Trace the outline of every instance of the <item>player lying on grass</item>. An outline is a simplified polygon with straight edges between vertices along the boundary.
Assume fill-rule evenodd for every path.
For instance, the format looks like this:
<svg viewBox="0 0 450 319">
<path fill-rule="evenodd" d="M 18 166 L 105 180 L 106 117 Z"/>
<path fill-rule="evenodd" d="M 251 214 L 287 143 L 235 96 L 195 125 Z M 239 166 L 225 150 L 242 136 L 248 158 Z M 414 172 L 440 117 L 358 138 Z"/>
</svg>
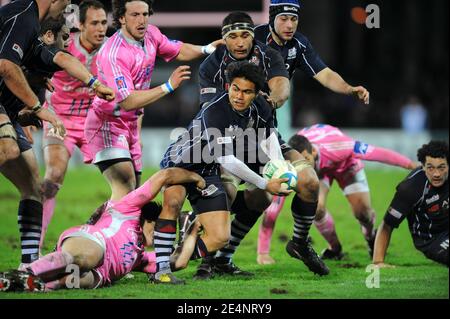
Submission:
<svg viewBox="0 0 450 319">
<path fill-rule="evenodd" d="M 448 164 L 449 152 L 447 143 L 438 141 L 432 141 L 418 150 L 418 160 L 422 163 L 423 167 L 418 168 L 412 172 L 397 186 L 397 190 L 383 221 L 380 226 L 376 236 L 373 263 L 382 267 L 389 267 L 390 265 L 384 263 L 386 252 L 388 248 L 393 229 L 398 227 L 402 221 L 406 218 L 416 248 L 428 258 L 439 263 L 449 266 L 449 211 Z"/>
<path fill-rule="evenodd" d="M 323 237 L 327 240 L 329 247 L 322 252 L 322 259 L 341 259 L 343 256 L 341 244 L 337 236 L 334 221 L 326 206 L 327 197 L 332 184 L 335 179 L 343 191 L 352 209 L 353 213 L 360 223 L 363 234 L 369 247 L 369 253 L 372 257 L 376 231 L 374 227 L 375 219 L 375 213 L 371 205 L 369 189 L 362 160 L 375 161 L 408 169 L 415 169 L 418 165 L 402 155 L 390 150 L 378 147 L 357 141 L 346 135 L 339 129 L 329 125 L 317 124 L 299 131 L 289 142 L 290 146 L 303 154 L 317 170 L 320 180 L 319 202 L 314 223 Z M 262 264 L 271 264 L 276 263 L 269 254 L 270 248 L 270 243 L 276 219 L 281 211 L 285 201 L 285 197 L 276 197 L 266 212 L 260 229 L 258 245 L 258 252 L 257 263 Z"/>
<path fill-rule="evenodd" d="M 160 213 L 161 207 L 151 201 L 163 187 L 176 184 L 192 185 L 193 189 L 202 190 L 205 186 L 205 180 L 197 174 L 180 168 L 169 168 L 156 173 L 139 188 L 117 201 L 110 201 L 105 211 L 97 222 L 93 225 L 84 225 L 71 228 L 63 232 L 59 239 L 56 252 L 47 255 L 29 265 L 25 271 L 14 270 L 7 272 L 0 273 L 0 291 L 48 291 L 65 288 L 68 280 L 73 281 L 73 275 L 67 274 L 68 270 L 78 267 L 80 275 L 79 288 L 92 289 L 109 285 L 125 276 L 133 270 L 151 273 L 156 271 L 156 261 L 155 254 L 145 252 L 144 247 L 151 245 L 152 231 L 151 221 L 156 219 Z M 174 268 L 184 268 L 188 260 L 195 245 L 190 245 L 192 251 L 186 251 L 186 255 L 180 256 L 179 261 L 185 265 L 181 266 L 176 264 Z M 170 255 L 173 247 L 165 247 L 165 252 Z M 191 235 L 196 237 L 195 224 Z M 162 239 L 155 235 L 155 242 Z"/>
</svg>

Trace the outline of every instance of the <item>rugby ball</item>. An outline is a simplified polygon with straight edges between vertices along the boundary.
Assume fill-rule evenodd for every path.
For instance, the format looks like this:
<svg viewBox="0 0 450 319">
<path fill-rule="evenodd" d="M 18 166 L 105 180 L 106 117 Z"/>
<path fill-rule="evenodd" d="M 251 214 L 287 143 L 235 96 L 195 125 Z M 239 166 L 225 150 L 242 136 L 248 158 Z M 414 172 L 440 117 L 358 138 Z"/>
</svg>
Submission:
<svg viewBox="0 0 450 319">
<path fill-rule="evenodd" d="M 277 159 L 278 160 L 269 160 L 264 167 L 263 172 L 263 176 L 266 180 L 286 178 L 289 179 L 287 182 L 282 183 L 282 190 L 293 190 L 297 185 L 297 172 L 293 165 L 289 161 Z"/>
</svg>

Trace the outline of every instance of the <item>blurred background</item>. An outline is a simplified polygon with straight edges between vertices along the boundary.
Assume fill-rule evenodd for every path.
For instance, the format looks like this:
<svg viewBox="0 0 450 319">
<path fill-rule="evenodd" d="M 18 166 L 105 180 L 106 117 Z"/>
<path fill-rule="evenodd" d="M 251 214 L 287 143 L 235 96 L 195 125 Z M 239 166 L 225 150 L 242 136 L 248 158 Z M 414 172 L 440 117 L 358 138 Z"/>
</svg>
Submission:
<svg viewBox="0 0 450 319">
<path fill-rule="evenodd" d="M 335 94 L 301 72 L 297 72 L 292 82 L 292 95 L 290 101 L 282 108 L 280 130 L 287 140 L 297 129 L 316 123 L 327 123 L 341 128 L 349 134 L 366 142 L 392 148 L 415 159 L 416 149 L 431 138 L 448 139 L 449 101 L 449 40 L 449 0 L 420 0 L 372 1 L 348 0 L 303 0 L 298 30 L 307 36 L 317 52 L 328 66 L 339 73 L 349 84 L 365 86 L 371 93 L 370 105 L 366 106 L 351 97 Z M 155 14 L 150 21 L 157 26 L 170 38 L 201 45 L 205 45 L 220 37 L 220 27 L 223 19 L 229 12 L 241 10 L 250 13 L 257 24 L 267 23 L 269 0 L 244 1 L 240 0 L 216 1 L 203 0 L 175 1 L 155 0 L 154 8 Z M 174 128 L 186 126 L 198 111 L 198 70 L 201 60 L 189 63 L 193 70 L 193 78 L 173 94 L 162 99 L 145 110 L 143 139 L 144 143 L 144 161 L 147 165 L 157 165 Z M 169 63 L 159 60 L 152 81 L 152 87 L 164 83 L 179 63 Z M 365 10 L 369 4 L 376 4 L 380 10 L 380 28 L 369 28 L 365 23 L 366 15 Z M 111 0 L 102 2 L 111 10 Z M 151 148 L 152 154 L 145 151 Z M 73 5 L 81 2 L 74 0 Z"/>
</svg>

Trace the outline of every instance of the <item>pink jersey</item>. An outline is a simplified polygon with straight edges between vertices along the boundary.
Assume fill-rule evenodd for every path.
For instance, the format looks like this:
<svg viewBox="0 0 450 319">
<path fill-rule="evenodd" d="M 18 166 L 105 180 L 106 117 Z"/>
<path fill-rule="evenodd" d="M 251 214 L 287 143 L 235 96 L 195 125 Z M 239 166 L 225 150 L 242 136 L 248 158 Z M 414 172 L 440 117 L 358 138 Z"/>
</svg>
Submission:
<svg viewBox="0 0 450 319">
<path fill-rule="evenodd" d="M 364 166 L 360 160 L 376 161 L 391 165 L 399 166 L 407 169 L 411 164 L 411 160 L 396 152 L 357 141 L 346 135 L 342 131 L 335 127 L 329 125 L 317 124 L 299 131 L 298 134 L 307 137 L 310 142 L 318 149 L 319 158 L 316 169 L 322 174 L 342 173 L 350 167 L 354 169 L 356 164 L 361 170 Z"/>
<path fill-rule="evenodd" d="M 127 112 L 119 108 L 118 104 L 124 100 L 135 90 L 148 90 L 150 87 L 151 77 L 155 67 L 155 61 L 157 56 L 161 57 L 166 61 L 170 61 L 177 57 L 181 49 L 182 43 L 177 41 L 172 41 L 162 34 L 158 28 L 150 24 L 142 42 L 127 38 L 120 30 L 113 35 L 103 46 L 98 54 L 97 64 L 99 72 L 99 79 L 101 82 L 114 90 L 116 94 L 116 100 L 109 102 L 96 97 L 93 103 L 93 108 L 111 117 L 121 117 L 124 121 L 131 120 L 136 120 L 140 111 L 135 110 Z"/>
<path fill-rule="evenodd" d="M 46 107 L 52 110 L 59 115 L 66 116 L 71 116 L 86 117 L 89 109 L 95 97 L 95 93 L 81 81 L 71 76 L 66 71 L 61 71 L 55 73 L 52 79 L 52 83 L 55 88 L 54 92 L 46 96 Z M 72 33 L 69 45 L 67 51 L 81 62 L 93 75 L 97 76 L 97 54 L 99 49 L 95 50 L 90 53 L 80 44 L 80 33 Z"/>
</svg>

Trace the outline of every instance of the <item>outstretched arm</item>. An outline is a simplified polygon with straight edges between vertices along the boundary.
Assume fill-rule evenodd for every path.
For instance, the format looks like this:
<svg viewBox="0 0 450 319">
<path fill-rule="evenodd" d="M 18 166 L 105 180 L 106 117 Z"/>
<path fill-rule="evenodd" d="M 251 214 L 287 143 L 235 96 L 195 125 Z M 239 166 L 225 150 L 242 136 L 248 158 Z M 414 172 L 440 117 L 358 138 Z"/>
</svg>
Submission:
<svg viewBox="0 0 450 319">
<path fill-rule="evenodd" d="M 115 206 L 119 211 L 130 211 L 130 209 L 141 209 L 146 204 L 155 198 L 164 186 L 189 183 L 195 183 L 199 189 L 203 189 L 206 185 L 204 179 L 199 175 L 193 172 L 179 168 L 167 168 L 159 171 L 153 175 L 141 186 L 139 188 L 123 197 Z"/>
<path fill-rule="evenodd" d="M 412 161 L 408 158 L 394 151 L 384 148 L 359 142 L 356 142 L 355 147 L 354 155 L 358 158 L 363 160 L 380 162 L 388 165 L 397 166 L 412 170 L 418 167 L 419 164 Z"/>
<path fill-rule="evenodd" d="M 201 46 L 185 43 L 181 46 L 180 52 L 176 59 L 179 61 L 190 61 L 213 53 L 219 45 L 221 45 L 225 44 L 224 40 L 220 39 L 213 42 L 208 45 L 202 46 Z"/>
<path fill-rule="evenodd" d="M 360 100 L 366 104 L 369 104 L 370 98 L 370 94 L 368 90 L 362 86 L 353 87 L 346 82 L 338 73 L 334 71 L 329 68 L 325 68 L 313 77 L 325 87 L 337 93 L 342 94 L 349 95 L 353 95 Z"/>
<path fill-rule="evenodd" d="M 75 78 L 92 87 L 98 97 L 110 101 L 114 100 L 115 96 L 114 91 L 110 88 L 103 85 L 98 81 L 93 81 L 93 76 L 79 60 L 67 53 L 60 51 L 55 55 L 53 60 L 55 64 L 63 69 L 71 76 Z"/>
</svg>

